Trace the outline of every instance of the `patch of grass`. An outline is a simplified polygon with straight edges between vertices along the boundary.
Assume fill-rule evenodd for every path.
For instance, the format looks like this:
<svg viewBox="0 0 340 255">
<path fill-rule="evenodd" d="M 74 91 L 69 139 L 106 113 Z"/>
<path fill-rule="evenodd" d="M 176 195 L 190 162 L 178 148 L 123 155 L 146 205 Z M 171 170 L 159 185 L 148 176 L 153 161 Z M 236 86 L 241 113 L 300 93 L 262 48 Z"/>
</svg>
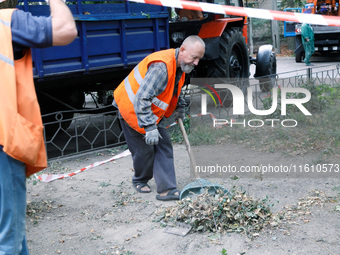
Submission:
<svg viewBox="0 0 340 255">
<path fill-rule="evenodd" d="M 172 142 L 177 143 L 182 143 L 184 141 L 183 136 L 178 125 L 177 125 L 173 127 L 168 128 Z M 183 121 L 184 126 L 187 133 L 189 136 L 190 130 L 190 120 L 187 116 Z"/>
<path fill-rule="evenodd" d="M 186 119 L 186 126 L 192 146 L 221 144 L 226 143 L 242 143 L 263 151 L 270 152 L 279 152 L 295 156 L 305 154 L 311 152 L 321 153 L 317 160 L 321 162 L 329 156 L 340 153 L 340 134 L 339 130 L 340 122 L 340 85 L 334 85 L 332 86 L 324 84 L 317 86 L 311 83 L 301 86 L 308 89 L 311 93 L 311 100 L 304 105 L 312 114 L 312 116 L 305 116 L 297 107 L 290 105 L 287 110 L 287 116 L 282 116 L 280 110 L 280 102 L 278 102 L 278 110 L 270 116 L 263 116 L 264 126 L 256 128 L 250 126 L 236 125 L 232 127 L 229 125 L 220 126 L 220 128 L 214 128 L 210 116 Z M 280 124 L 282 120 L 292 119 L 296 121 L 297 127 L 285 127 Z M 265 99 L 264 104 L 265 108 L 271 107 L 271 97 Z M 260 119 L 261 116 L 245 116 L 245 122 L 252 119 Z M 302 95 L 292 93 L 289 97 L 294 98 L 302 97 Z M 273 125 L 265 119 L 276 119 Z"/>
<path fill-rule="evenodd" d="M 218 143 L 218 139 L 220 138 L 223 133 L 221 130 L 217 130 L 208 125 L 200 125 L 195 127 L 190 130 L 190 141 L 191 145 L 195 146 L 196 145 L 210 145 Z"/>
<path fill-rule="evenodd" d="M 242 128 L 241 130 L 249 139 L 249 143 L 256 148 L 260 148 L 265 151 L 285 152 L 294 156 L 298 155 L 302 155 L 308 152 L 319 152 L 325 156 L 335 154 L 339 154 L 340 150 L 339 146 L 340 142 L 340 132 L 337 130 L 340 125 L 340 108 L 336 105 L 330 105 L 329 108 L 312 116 L 305 116 L 301 113 L 297 113 L 291 116 L 298 123 L 297 127 L 292 128 L 288 128 L 278 125 L 274 127 L 268 126 L 260 128 Z M 251 137 L 249 137 L 248 133 L 252 133 Z"/>
<path fill-rule="evenodd" d="M 306 109 L 313 114 L 323 112 L 331 106 L 335 105 L 339 103 L 340 93 L 340 84 L 331 85 L 327 84 L 318 84 L 318 85 L 313 82 L 309 82 L 301 85 L 301 88 L 307 89 L 311 93 L 311 97 L 309 101 L 303 104 Z M 281 89 L 280 86 L 277 90 L 277 95 L 278 103 L 276 110 L 266 118 L 281 119 L 283 117 L 290 118 L 296 115 L 296 113 L 300 113 L 300 110 L 294 105 L 288 104 L 286 108 L 287 115 L 282 117 L 281 112 Z M 273 101 L 272 94 L 269 96 L 262 100 L 264 110 L 268 110 L 273 106 Z M 303 93 L 287 93 L 287 99 L 298 99 L 305 98 L 306 95 Z"/>
</svg>

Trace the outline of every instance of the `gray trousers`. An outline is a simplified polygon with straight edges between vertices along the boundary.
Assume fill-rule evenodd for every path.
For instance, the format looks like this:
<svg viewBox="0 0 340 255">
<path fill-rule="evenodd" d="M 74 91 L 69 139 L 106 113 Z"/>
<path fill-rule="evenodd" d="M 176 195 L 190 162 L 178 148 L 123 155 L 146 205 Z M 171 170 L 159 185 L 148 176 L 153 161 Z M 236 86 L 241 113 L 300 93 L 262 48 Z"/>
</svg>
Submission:
<svg viewBox="0 0 340 255">
<path fill-rule="evenodd" d="M 158 131 L 162 137 L 159 141 L 158 145 L 151 146 L 146 144 L 144 136 L 130 127 L 123 118 L 120 118 L 120 123 L 129 149 L 132 155 L 133 162 L 134 174 L 132 181 L 134 183 L 146 183 L 154 177 L 157 187 L 157 192 L 160 193 L 177 188 L 176 183 L 172 143 L 169 135 L 167 131 L 164 127 L 158 127 Z"/>
</svg>

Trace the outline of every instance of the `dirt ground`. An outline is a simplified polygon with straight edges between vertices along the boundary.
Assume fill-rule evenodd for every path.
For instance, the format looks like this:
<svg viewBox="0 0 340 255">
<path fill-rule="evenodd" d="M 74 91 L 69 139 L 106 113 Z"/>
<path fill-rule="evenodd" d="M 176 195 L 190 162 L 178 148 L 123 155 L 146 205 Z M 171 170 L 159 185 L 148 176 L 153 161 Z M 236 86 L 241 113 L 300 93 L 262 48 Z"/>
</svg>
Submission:
<svg viewBox="0 0 340 255">
<path fill-rule="evenodd" d="M 230 255 L 243 254 L 283 254 L 307 254 L 311 255 L 330 254 L 340 254 L 340 205 L 339 201 L 340 191 L 340 173 L 328 179 L 318 177 L 308 178 L 303 176 L 298 178 L 286 177 L 282 175 L 270 179 L 266 175 L 244 176 L 237 178 L 221 177 L 210 180 L 220 184 L 229 190 L 234 186 L 242 187 L 247 193 L 255 198 L 262 199 L 266 197 L 273 202 L 273 213 L 284 210 L 290 211 L 292 219 L 284 224 L 277 226 L 266 227 L 256 238 L 250 239 L 243 234 L 233 233 L 218 235 L 211 233 L 190 233 L 184 237 L 166 233 L 159 222 L 155 222 L 156 211 L 162 207 L 175 205 L 175 202 L 163 202 L 156 200 L 155 183 L 151 180 L 150 185 L 153 191 L 148 194 L 136 193 L 131 184 L 132 170 L 131 155 L 85 171 L 71 177 L 46 183 L 30 178 L 27 185 L 28 193 L 27 240 L 32 255 L 55 254 L 82 254 L 86 255 L 105 254 L 226 254 Z M 294 163 L 298 164 L 305 163 L 313 164 L 313 155 L 301 157 L 289 157 L 279 154 L 259 152 L 248 148 L 244 145 L 225 144 L 213 146 L 193 148 L 197 151 L 203 150 L 206 158 L 217 154 L 224 159 L 224 163 L 237 166 L 267 164 L 277 165 Z M 108 159 L 120 151 L 107 150 L 78 157 L 51 162 L 50 167 L 43 173 L 70 173 L 96 162 Z M 174 144 L 174 154 L 178 185 L 180 189 L 191 182 L 189 158 L 184 144 Z M 320 194 L 325 194 L 333 199 L 318 200 L 305 210 L 292 210 L 305 205 L 298 202 L 302 198 L 308 198 L 305 202 L 315 199 L 315 189 Z M 330 163 L 340 163 L 335 157 Z"/>
</svg>

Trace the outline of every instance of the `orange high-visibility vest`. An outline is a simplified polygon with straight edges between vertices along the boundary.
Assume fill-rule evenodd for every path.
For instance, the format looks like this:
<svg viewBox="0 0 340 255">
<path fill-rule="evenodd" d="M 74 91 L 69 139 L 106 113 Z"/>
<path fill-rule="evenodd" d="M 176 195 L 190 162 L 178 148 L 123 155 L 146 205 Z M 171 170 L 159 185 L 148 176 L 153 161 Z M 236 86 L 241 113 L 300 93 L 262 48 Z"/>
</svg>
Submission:
<svg viewBox="0 0 340 255">
<path fill-rule="evenodd" d="M 43 132 L 43 127 L 40 110 L 37 99 L 34 84 L 31 51 L 28 49 L 22 58 L 14 61 L 12 44 L 11 21 L 11 17 L 14 9 L 8 9 L 0 11 L 0 74 L 0 143 L 3 147 L 3 151 L 8 155 L 26 164 L 26 175 L 28 176 L 47 167 L 47 158 L 44 141 Z"/>
<path fill-rule="evenodd" d="M 144 78 L 150 64 L 154 62 L 164 62 L 167 67 L 168 81 L 165 90 L 158 96 L 152 99 L 151 109 L 155 118 L 155 125 L 164 117 L 162 116 L 169 117 L 177 107 L 178 98 L 185 80 L 185 73 L 183 73 L 178 85 L 177 95 L 173 95 L 175 86 L 176 66 L 175 49 L 169 49 L 167 50 L 159 51 L 151 54 L 145 58 L 138 64 L 118 87 L 114 92 L 115 101 L 124 120 L 134 129 L 140 133 L 145 134 L 145 130 L 139 126 L 133 104 L 135 99 L 135 96 Z"/>
</svg>

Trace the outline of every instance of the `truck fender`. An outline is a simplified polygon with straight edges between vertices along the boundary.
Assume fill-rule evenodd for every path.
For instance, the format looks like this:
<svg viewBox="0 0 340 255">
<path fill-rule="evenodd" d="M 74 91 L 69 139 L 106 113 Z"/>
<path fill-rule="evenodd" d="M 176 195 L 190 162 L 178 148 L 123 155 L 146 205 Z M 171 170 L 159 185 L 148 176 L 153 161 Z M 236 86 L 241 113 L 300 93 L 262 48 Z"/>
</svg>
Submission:
<svg viewBox="0 0 340 255">
<path fill-rule="evenodd" d="M 256 59 L 256 70 L 254 76 L 256 78 L 266 76 L 272 76 L 274 73 L 276 76 L 276 57 L 274 52 L 273 51 L 273 46 L 271 45 L 264 45 L 259 48 Z"/>
<path fill-rule="evenodd" d="M 206 45 L 206 51 L 203 60 L 210 60 L 215 59 L 219 57 L 220 51 L 219 42 L 220 38 L 227 27 L 232 25 L 236 27 L 242 27 L 243 23 L 243 19 L 241 18 L 223 18 L 225 19 L 220 19 L 207 22 L 202 25 L 198 34 L 199 37 L 202 38 Z"/>
</svg>

